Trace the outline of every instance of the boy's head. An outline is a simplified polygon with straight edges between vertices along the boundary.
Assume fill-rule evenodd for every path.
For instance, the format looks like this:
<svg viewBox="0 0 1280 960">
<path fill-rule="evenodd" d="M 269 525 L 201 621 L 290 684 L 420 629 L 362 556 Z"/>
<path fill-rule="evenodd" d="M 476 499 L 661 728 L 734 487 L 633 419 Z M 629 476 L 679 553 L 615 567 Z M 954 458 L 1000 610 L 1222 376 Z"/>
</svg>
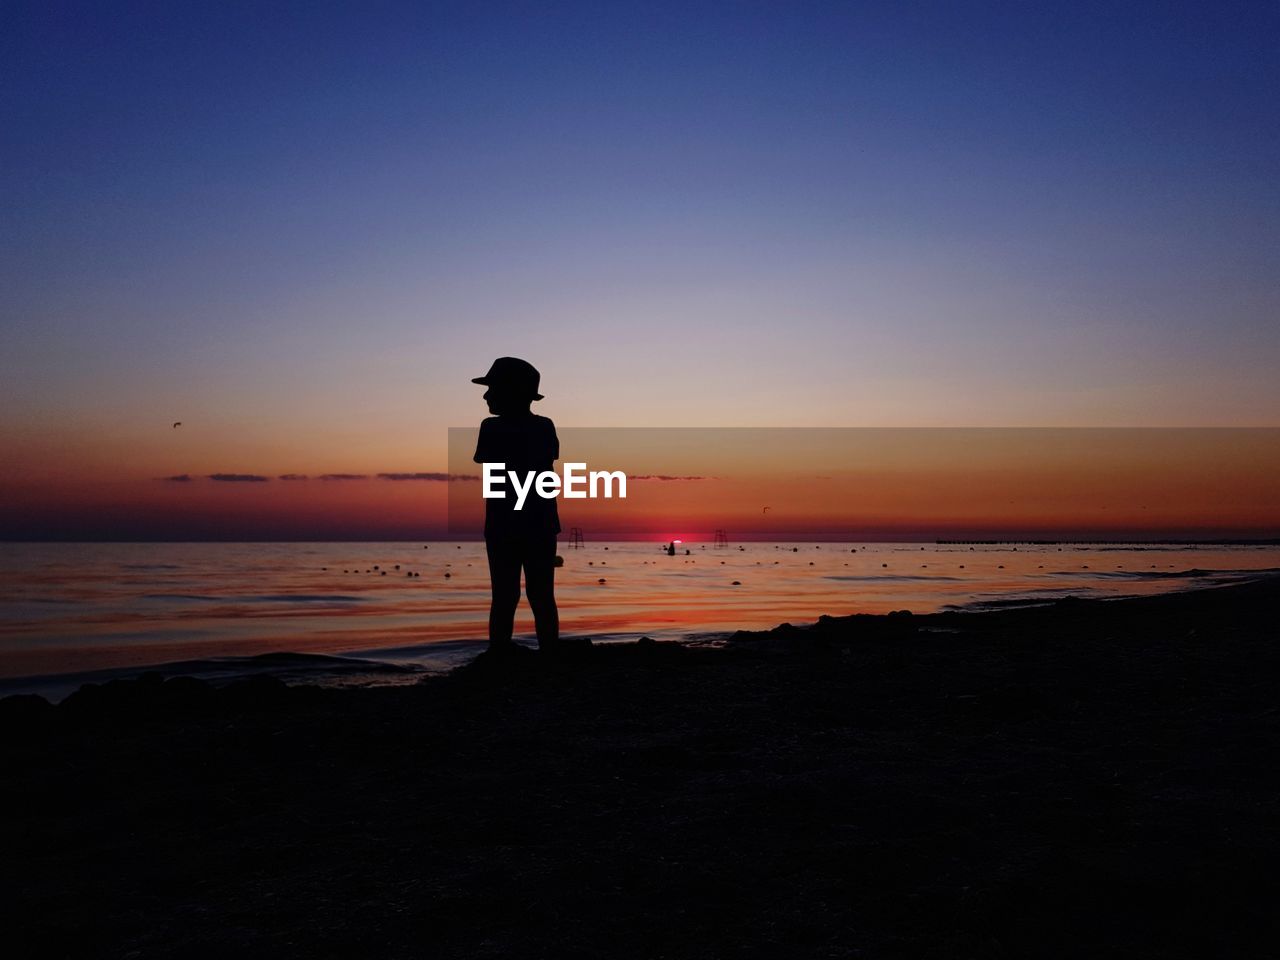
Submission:
<svg viewBox="0 0 1280 960">
<path fill-rule="evenodd" d="M 484 396 L 491 413 L 496 415 L 527 411 L 531 402 L 544 398 L 539 392 L 540 374 L 532 365 L 522 359 L 511 357 L 501 357 L 494 361 L 489 370 L 483 377 L 473 378 L 472 382 L 488 386 Z"/>
</svg>

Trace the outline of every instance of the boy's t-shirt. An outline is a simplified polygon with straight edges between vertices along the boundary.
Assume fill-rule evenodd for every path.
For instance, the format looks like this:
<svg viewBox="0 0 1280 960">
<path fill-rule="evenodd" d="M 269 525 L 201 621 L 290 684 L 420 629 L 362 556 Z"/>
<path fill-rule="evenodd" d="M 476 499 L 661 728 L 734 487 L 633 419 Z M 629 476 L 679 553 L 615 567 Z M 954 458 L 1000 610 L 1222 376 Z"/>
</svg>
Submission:
<svg viewBox="0 0 1280 960">
<path fill-rule="evenodd" d="M 484 533 L 487 538 L 509 534 L 558 534 L 560 530 L 556 498 L 542 498 L 531 488 L 520 511 L 515 511 L 516 496 L 506 471 L 516 471 L 523 483 L 530 470 L 535 474 L 553 469 L 554 461 L 559 459 L 559 445 L 553 421 L 546 417 L 530 413 L 526 415 L 488 417 L 481 423 L 474 461 L 478 463 L 505 463 L 503 491 L 507 495 L 500 499 L 486 499 L 486 516 Z"/>
</svg>

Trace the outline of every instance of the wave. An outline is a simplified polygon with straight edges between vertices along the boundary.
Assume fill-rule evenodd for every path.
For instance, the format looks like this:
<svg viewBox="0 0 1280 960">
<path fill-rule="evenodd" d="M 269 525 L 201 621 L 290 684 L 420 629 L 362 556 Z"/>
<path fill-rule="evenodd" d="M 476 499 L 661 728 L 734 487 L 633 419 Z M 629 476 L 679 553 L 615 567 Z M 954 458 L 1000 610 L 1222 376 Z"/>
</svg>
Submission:
<svg viewBox="0 0 1280 960">
<path fill-rule="evenodd" d="M 429 657 L 433 654 L 468 653 L 475 653 L 487 644 L 487 640 L 479 639 L 443 640 L 381 648 L 362 648 L 357 651 L 361 657 L 368 657 L 376 659 L 401 660 L 412 660 Z M 516 637 L 516 643 L 524 642 L 522 638 Z M 533 645 L 529 641 L 525 645 Z"/>
<path fill-rule="evenodd" d="M 353 603 L 367 602 L 369 598 L 343 595 L 307 594 L 284 594 L 243 596 L 239 595 L 211 596 L 212 595 L 158 593 L 142 595 L 141 599 L 150 600 L 170 600 L 200 602 L 269 603 L 290 602 Z"/>
<path fill-rule="evenodd" d="M 376 677 L 382 684 L 397 678 L 412 680 L 424 671 L 420 666 L 344 656 L 287 652 L 273 652 L 249 656 L 212 657 L 142 666 L 114 668 L 68 674 L 52 674 L 0 679 L 0 697 L 16 694 L 36 693 L 53 702 L 59 701 L 85 684 L 102 684 L 113 680 L 136 678 L 145 673 L 157 673 L 166 679 L 180 676 L 197 678 L 219 685 L 252 676 L 271 676 L 286 682 L 332 683 L 358 681 Z"/>
<path fill-rule="evenodd" d="M 1212 570 L 1196 568 L 1186 570 L 1172 571 L 1136 571 L 1116 570 L 1112 571 L 1096 570 L 1052 571 L 1043 575 L 1052 577 L 1091 578 L 1117 580 L 1207 579 L 1249 578 L 1280 575 L 1280 568 L 1223 570 Z"/>
<path fill-rule="evenodd" d="M 980 596 L 967 602 L 945 604 L 940 609 L 950 611 L 972 611 L 1032 607 L 1049 605 L 1059 600 L 1071 598 L 1114 597 L 1088 585 L 1078 587 L 1037 590 L 1033 593 L 1015 596 L 997 595 Z"/>
<path fill-rule="evenodd" d="M 935 576 L 919 575 L 898 575 L 887 574 L 883 575 L 827 575 L 823 579 L 838 581 L 869 582 L 881 582 L 886 581 L 911 582 L 959 581 L 964 578 L 939 575 Z"/>
</svg>

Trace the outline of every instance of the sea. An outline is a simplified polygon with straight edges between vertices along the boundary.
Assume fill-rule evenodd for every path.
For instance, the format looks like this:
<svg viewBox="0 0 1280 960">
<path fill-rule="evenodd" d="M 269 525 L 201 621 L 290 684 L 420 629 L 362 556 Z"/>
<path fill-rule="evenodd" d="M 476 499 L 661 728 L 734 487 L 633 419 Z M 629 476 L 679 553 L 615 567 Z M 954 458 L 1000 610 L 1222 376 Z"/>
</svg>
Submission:
<svg viewBox="0 0 1280 960">
<path fill-rule="evenodd" d="M 33 692 L 57 701 L 81 685 L 156 670 L 164 675 L 195 675 L 217 683 L 264 672 L 290 682 L 350 685 L 406 683 L 465 664 L 485 647 L 489 585 L 483 544 L 439 542 L 291 543 L 0 543 L 0 696 Z M 556 588 L 562 634 L 615 643 L 643 637 L 715 645 L 736 630 L 811 623 L 821 615 L 937 610 L 1041 602 L 1065 596 L 1112 598 L 1226 584 L 1280 569 L 1280 545 L 1139 544 L 681 543 L 673 557 L 654 542 L 611 542 L 561 546 Z M 519 640 L 532 644 L 533 620 L 523 601 L 515 622 Z"/>
</svg>

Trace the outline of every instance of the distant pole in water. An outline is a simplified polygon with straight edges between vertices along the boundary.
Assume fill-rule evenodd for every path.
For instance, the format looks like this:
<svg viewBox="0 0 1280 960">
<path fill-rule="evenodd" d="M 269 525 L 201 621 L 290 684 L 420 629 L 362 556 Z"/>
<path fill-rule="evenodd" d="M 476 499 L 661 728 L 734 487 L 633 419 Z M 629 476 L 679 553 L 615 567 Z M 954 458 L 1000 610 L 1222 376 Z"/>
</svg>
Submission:
<svg viewBox="0 0 1280 960">
<path fill-rule="evenodd" d="M 722 528 L 715 530 L 714 537 L 714 548 L 719 549 L 727 549 L 729 545 L 726 530 Z"/>
<path fill-rule="evenodd" d="M 581 527 L 573 526 L 570 531 L 569 538 L 569 544 L 571 548 L 576 549 L 581 548 L 584 543 L 583 533 Z"/>
</svg>

